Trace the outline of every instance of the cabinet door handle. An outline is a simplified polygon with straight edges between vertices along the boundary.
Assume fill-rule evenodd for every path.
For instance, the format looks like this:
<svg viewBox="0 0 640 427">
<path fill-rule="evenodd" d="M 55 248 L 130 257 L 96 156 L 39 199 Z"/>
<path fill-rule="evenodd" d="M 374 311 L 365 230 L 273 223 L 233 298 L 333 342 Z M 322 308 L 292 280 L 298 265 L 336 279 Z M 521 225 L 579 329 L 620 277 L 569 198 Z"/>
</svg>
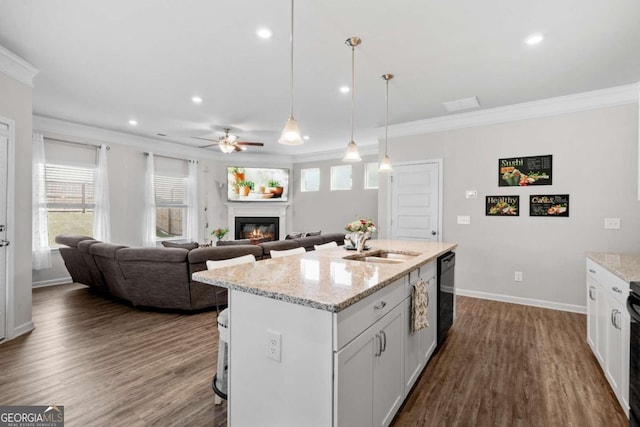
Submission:
<svg viewBox="0 0 640 427">
<path fill-rule="evenodd" d="M 375 357 L 380 357 L 380 356 L 382 353 L 382 340 L 379 334 L 377 334 L 375 335 L 376 339 L 377 347 L 375 354 Z"/>
<path fill-rule="evenodd" d="M 592 287 L 590 287 L 588 291 L 588 293 L 589 299 L 594 300 L 596 299 L 593 296 L 593 292 L 591 292 L 595 289 Z"/>
<path fill-rule="evenodd" d="M 385 307 L 387 303 L 384 301 L 380 301 L 378 304 L 374 305 L 374 309 L 377 310 L 381 309 Z"/>
<path fill-rule="evenodd" d="M 382 348 L 380 353 L 386 351 L 386 342 L 387 344 L 386 333 L 384 331 L 380 331 L 381 335 L 382 333 L 383 341 Z"/>
<path fill-rule="evenodd" d="M 616 321 L 614 326 L 618 329 L 621 330 L 621 311 L 617 310 L 616 311 L 616 315 L 614 318 Z"/>
<path fill-rule="evenodd" d="M 617 287 L 612 287 L 612 290 L 615 292 L 622 294 L 622 290 Z"/>
<path fill-rule="evenodd" d="M 426 300 L 426 306 L 429 307 L 430 303 L 429 295 L 427 292 L 426 297 L 427 297 Z"/>
<path fill-rule="evenodd" d="M 588 271 L 593 274 L 596 274 L 596 271 L 593 269 L 589 268 Z"/>
<path fill-rule="evenodd" d="M 615 327 L 615 323 L 614 318 L 615 312 L 616 310 L 615 309 L 611 311 L 610 319 L 613 326 Z"/>
</svg>

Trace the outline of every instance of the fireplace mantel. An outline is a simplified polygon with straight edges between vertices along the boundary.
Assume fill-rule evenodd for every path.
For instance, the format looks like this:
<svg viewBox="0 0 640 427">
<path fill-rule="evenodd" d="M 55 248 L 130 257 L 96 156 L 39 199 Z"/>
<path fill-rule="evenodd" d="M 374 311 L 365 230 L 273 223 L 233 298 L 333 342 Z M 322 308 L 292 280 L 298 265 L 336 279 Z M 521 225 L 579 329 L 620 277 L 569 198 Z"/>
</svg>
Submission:
<svg viewBox="0 0 640 427">
<path fill-rule="evenodd" d="M 235 216 L 248 217 L 279 217 L 279 239 L 283 240 L 285 237 L 288 229 L 286 220 L 287 216 L 287 208 L 291 205 L 287 204 L 266 204 L 270 202 L 255 202 L 255 204 L 250 202 L 238 203 L 227 202 L 226 204 L 228 212 L 228 227 L 232 236 L 235 236 Z"/>
</svg>

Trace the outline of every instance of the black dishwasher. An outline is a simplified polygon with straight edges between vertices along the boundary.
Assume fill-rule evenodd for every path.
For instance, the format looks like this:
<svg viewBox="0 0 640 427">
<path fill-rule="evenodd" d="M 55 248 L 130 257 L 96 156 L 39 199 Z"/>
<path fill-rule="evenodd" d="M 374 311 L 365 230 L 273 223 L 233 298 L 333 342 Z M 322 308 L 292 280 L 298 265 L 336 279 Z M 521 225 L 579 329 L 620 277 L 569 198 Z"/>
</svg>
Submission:
<svg viewBox="0 0 640 427">
<path fill-rule="evenodd" d="M 437 258 L 437 302 L 438 306 L 437 327 L 437 345 L 439 348 L 446 338 L 448 332 L 453 323 L 455 290 L 454 283 L 455 261 L 455 252 L 449 252 Z"/>
</svg>

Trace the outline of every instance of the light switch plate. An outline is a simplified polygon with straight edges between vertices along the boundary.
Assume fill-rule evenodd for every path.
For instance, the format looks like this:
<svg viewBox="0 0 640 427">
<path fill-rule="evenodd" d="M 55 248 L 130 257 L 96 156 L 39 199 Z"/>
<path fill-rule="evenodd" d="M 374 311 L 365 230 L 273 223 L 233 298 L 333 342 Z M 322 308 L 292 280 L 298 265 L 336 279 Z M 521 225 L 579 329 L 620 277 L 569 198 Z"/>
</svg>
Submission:
<svg viewBox="0 0 640 427">
<path fill-rule="evenodd" d="M 620 218 L 605 218 L 604 221 L 604 228 L 607 229 L 620 229 L 621 227 Z"/>
<path fill-rule="evenodd" d="M 466 190 L 465 195 L 466 199 L 476 199 L 477 197 L 477 191 L 475 190 Z"/>
<path fill-rule="evenodd" d="M 469 225 L 470 223 L 470 216 L 457 216 L 457 222 L 458 224 Z"/>
</svg>

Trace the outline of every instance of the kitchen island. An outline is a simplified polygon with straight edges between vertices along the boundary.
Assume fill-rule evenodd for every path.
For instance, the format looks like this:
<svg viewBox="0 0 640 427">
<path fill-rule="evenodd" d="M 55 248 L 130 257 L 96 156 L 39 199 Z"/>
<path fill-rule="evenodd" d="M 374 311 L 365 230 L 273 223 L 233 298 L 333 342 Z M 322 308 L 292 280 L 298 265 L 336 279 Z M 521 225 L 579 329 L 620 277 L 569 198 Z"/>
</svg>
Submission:
<svg viewBox="0 0 640 427">
<path fill-rule="evenodd" d="M 254 265 L 244 265 L 194 273 L 193 280 L 229 288 L 230 325 L 228 424 L 232 425 L 323 426 L 388 425 L 434 350 L 436 323 L 435 291 L 436 257 L 455 248 L 456 244 L 409 241 L 374 240 L 369 242 L 370 250 L 357 254 L 342 247 L 258 262 Z M 413 334 L 409 329 L 411 286 L 421 278 L 428 284 L 429 300 L 429 327 Z"/>
</svg>

